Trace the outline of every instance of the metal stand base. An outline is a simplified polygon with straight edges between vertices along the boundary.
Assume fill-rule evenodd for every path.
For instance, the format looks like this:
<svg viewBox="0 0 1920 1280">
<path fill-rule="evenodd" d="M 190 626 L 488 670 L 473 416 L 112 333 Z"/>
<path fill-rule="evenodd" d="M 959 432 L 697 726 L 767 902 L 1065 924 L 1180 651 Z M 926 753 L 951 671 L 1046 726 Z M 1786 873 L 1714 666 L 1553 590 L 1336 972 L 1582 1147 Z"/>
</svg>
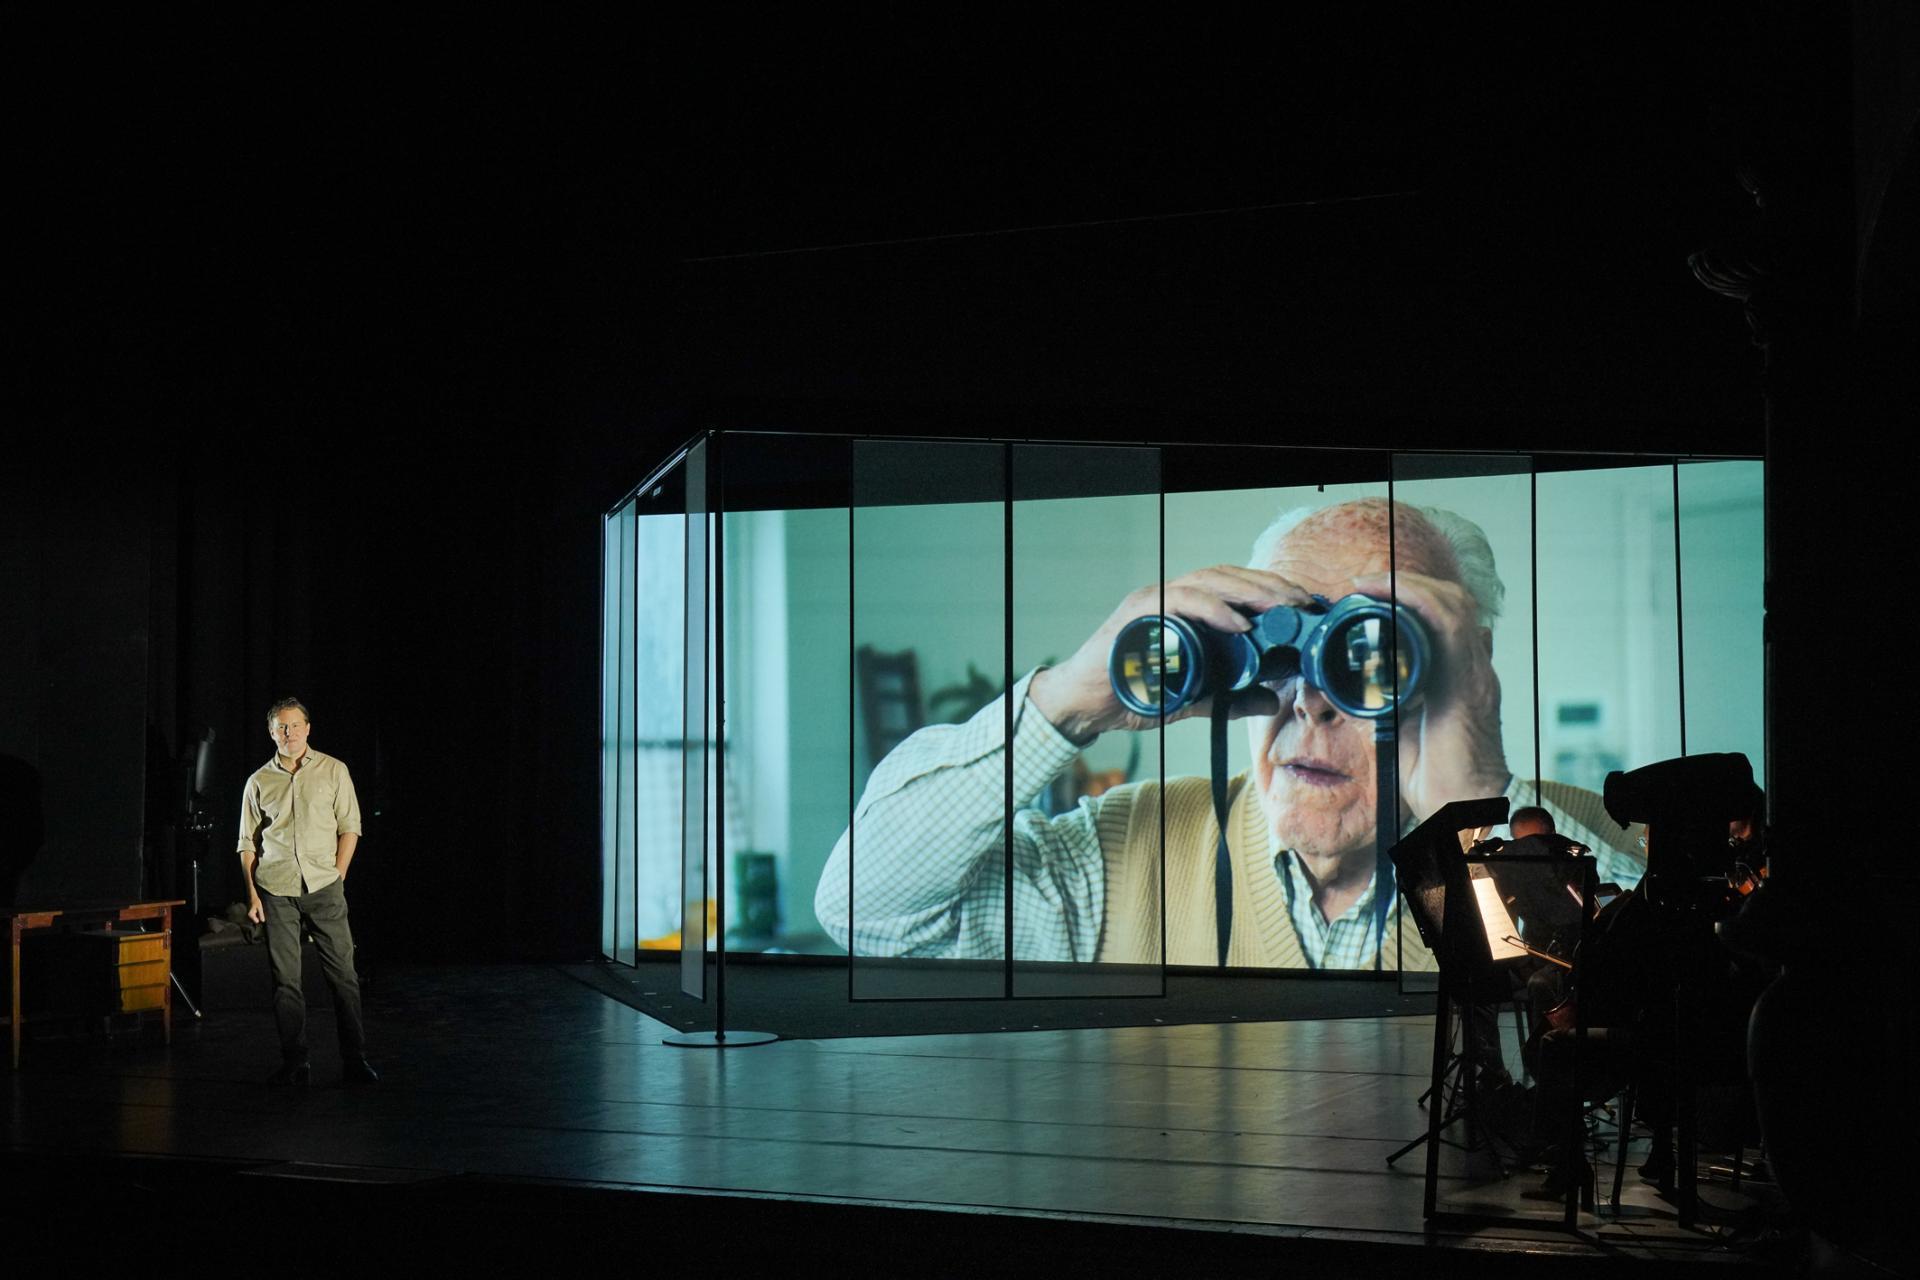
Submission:
<svg viewBox="0 0 1920 1280">
<path fill-rule="evenodd" d="M 779 1040 L 778 1034 L 763 1032 L 730 1030 L 722 1032 L 688 1032 L 674 1033 L 663 1037 L 663 1044 L 674 1047 L 723 1049 L 767 1044 Z"/>
</svg>

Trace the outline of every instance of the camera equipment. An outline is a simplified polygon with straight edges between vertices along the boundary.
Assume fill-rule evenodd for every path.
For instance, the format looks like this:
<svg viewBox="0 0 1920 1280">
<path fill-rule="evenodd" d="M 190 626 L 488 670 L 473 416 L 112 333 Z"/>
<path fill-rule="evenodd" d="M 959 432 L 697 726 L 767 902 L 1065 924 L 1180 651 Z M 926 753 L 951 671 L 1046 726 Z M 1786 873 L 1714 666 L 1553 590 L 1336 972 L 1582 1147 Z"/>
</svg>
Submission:
<svg viewBox="0 0 1920 1280">
<path fill-rule="evenodd" d="M 1606 810 L 1623 828 L 1635 821 L 1649 825 L 1649 878 L 1676 882 L 1721 879 L 1733 868 L 1734 854 L 1728 843 L 1728 823 L 1755 816 L 1761 794 L 1753 780 L 1750 761 L 1741 753 L 1708 753 L 1667 760 L 1626 772 L 1615 771 L 1606 777 L 1603 798 Z"/>
<path fill-rule="evenodd" d="M 1614 771 L 1604 780 L 1604 803 L 1608 813 L 1624 827 L 1633 822 L 1686 824 L 1698 821 L 1722 824 L 1751 815 L 1757 794 L 1748 757 L 1739 753 L 1712 753 L 1691 755 L 1647 765 L 1629 772 Z"/>
<path fill-rule="evenodd" d="M 1249 632 L 1228 633 L 1175 616 L 1148 615 L 1127 623 L 1116 638 L 1109 660 L 1110 679 L 1119 702 L 1143 718 L 1170 715 L 1216 691 L 1237 692 L 1258 683 L 1300 675 L 1346 715 L 1369 720 L 1386 717 L 1417 694 L 1429 667 L 1431 648 L 1425 626 L 1410 609 L 1354 593 L 1333 604 L 1317 595 L 1307 607 L 1280 606 L 1252 616 Z"/>
<path fill-rule="evenodd" d="M 1755 817 L 1763 802 L 1747 757 L 1738 753 L 1710 753 L 1667 760 L 1606 776 L 1603 798 L 1607 813 L 1624 827 L 1635 821 L 1647 823 L 1648 869 L 1636 896 L 1654 909 L 1644 917 L 1653 930 L 1610 964 L 1626 977 L 1608 983 L 1597 976 L 1610 968 L 1596 964 L 1593 986 L 1617 985 L 1646 1007 L 1640 1025 L 1658 1034 L 1667 1026 L 1673 1045 L 1666 1051 L 1669 1086 L 1677 1102 L 1676 1201 L 1682 1226 L 1691 1226 L 1696 1216 L 1697 1088 L 1712 1068 L 1710 1058 L 1740 1058 L 1737 1047 L 1729 1056 L 1708 1032 L 1725 1021 L 1731 997 L 1724 957 L 1715 941 L 1715 919 L 1728 909 L 1728 874 L 1736 853 L 1729 845 L 1729 823 Z"/>
</svg>

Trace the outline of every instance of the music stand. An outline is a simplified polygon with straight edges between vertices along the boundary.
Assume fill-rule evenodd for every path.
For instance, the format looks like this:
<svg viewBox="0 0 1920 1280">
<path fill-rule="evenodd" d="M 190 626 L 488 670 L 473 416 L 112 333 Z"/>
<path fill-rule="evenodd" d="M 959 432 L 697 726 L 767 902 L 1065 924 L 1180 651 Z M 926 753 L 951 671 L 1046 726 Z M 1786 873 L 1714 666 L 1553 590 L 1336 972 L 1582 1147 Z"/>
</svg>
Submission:
<svg viewBox="0 0 1920 1280">
<path fill-rule="evenodd" d="M 1454 802 L 1443 807 L 1390 851 L 1399 886 L 1422 938 L 1437 957 L 1440 972 L 1427 1132 L 1389 1156 L 1389 1164 L 1424 1141 L 1427 1153 L 1423 1207 L 1426 1220 L 1437 1218 L 1438 1159 L 1443 1129 L 1463 1120 L 1469 1125 L 1466 1149 L 1474 1149 L 1474 1127 L 1477 1122 L 1477 1046 L 1471 1032 L 1462 1036 L 1462 1053 L 1452 1054 L 1451 1005 L 1468 1007 L 1510 999 L 1513 985 L 1509 970 L 1530 953 L 1517 942 L 1518 931 L 1492 862 L 1509 872 L 1529 865 L 1566 864 L 1575 845 L 1525 852 L 1531 841 L 1516 841 L 1495 858 L 1468 855 L 1463 834 L 1506 822 L 1509 804 L 1505 796 Z M 1592 859 L 1582 858 L 1580 904 L 1568 903 L 1582 922 L 1592 914 Z M 1577 1185 L 1570 1187 L 1565 1220 L 1569 1226 L 1577 1219 Z"/>
<path fill-rule="evenodd" d="M 1463 1120 L 1468 1123 L 1467 1151 L 1475 1148 L 1477 1054 L 1472 1034 L 1464 1035 L 1462 1054 L 1453 1054 L 1451 1008 L 1455 1001 L 1472 1004 L 1493 996 L 1493 945 L 1479 919 L 1475 892 L 1463 857 L 1461 833 L 1506 822 L 1509 805 L 1504 797 L 1447 804 L 1389 851 L 1398 886 L 1424 943 L 1440 958 L 1432 1082 L 1427 1097 L 1429 1128 L 1386 1158 L 1389 1165 L 1424 1142 L 1428 1147 L 1427 1215 L 1433 1216 L 1438 1152 L 1444 1130 Z"/>
</svg>

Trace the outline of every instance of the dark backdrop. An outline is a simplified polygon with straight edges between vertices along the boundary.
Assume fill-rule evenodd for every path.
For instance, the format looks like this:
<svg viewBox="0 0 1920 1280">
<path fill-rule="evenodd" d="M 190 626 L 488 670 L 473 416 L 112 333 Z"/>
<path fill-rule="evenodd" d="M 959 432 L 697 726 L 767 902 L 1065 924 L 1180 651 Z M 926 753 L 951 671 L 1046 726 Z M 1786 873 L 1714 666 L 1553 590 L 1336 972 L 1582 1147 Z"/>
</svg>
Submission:
<svg viewBox="0 0 1920 1280">
<path fill-rule="evenodd" d="M 231 843 L 240 780 L 267 755 L 262 712 L 283 691 L 312 705 L 316 744 L 354 767 L 369 827 L 354 877 L 357 925 L 370 956 L 590 956 L 598 947 L 598 525 L 601 511 L 691 430 L 732 425 L 1062 437 L 1724 453 L 1773 452 L 1775 537 L 1795 549 L 1774 587 L 1887 589 L 1849 548 L 1886 537 L 1870 512 L 1895 478 L 1857 455 L 1871 419 L 1899 417 L 1902 335 L 1911 335 L 1911 240 L 1883 234 L 1866 344 L 1881 373 L 1857 379 L 1853 274 L 1881 190 L 1911 189 L 1912 64 L 1883 56 L 1913 35 L 1898 6 L 1727 5 L 1618 17 L 1411 19 L 1395 6 L 1172 29 L 1137 17 L 1002 32 L 927 18 L 853 27 L 426 34 L 161 29 L 49 40 L 27 89 L 28 392 L 5 477 L 0 745 L 14 814 L 45 814 L 37 851 L 25 816 L 7 822 L 26 897 L 137 892 L 173 849 L 174 762 L 206 725 L 218 732 L 217 819 L 202 895 L 210 911 L 239 896 Z M 1767 333 L 1789 410 L 1768 435 L 1761 356 L 1737 304 L 1699 287 L 1686 258 L 1707 245 L 1787 264 L 1796 292 Z M 1882 718 L 1843 706 L 1844 728 L 1791 738 L 1809 761 L 1844 739 L 1868 777 Z M 1885 171 L 1856 182 L 1856 128 Z M 1735 176 L 1770 183 L 1770 223 Z"/>
</svg>

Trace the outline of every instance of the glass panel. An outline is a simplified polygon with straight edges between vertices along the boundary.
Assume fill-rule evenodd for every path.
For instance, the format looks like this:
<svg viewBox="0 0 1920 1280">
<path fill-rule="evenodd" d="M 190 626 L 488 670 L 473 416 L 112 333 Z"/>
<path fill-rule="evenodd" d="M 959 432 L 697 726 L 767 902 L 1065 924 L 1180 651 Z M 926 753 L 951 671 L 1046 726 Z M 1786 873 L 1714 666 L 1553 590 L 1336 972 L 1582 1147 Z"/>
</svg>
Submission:
<svg viewBox="0 0 1920 1280">
<path fill-rule="evenodd" d="M 682 799 L 684 816 L 680 869 L 681 915 L 681 986 L 685 994 L 704 1000 L 706 991 L 706 948 L 714 905 L 709 892 L 709 867 L 714 836 L 712 735 L 717 728 L 712 698 L 710 603 L 710 523 L 708 495 L 709 440 L 701 439 L 689 449 L 683 467 L 686 487 L 685 656 L 683 679 L 684 734 Z"/>
<path fill-rule="evenodd" d="M 1400 814 L 1408 830 L 1453 801 L 1508 795 L 1514 808 L 1538 803 L 1534 624 L 1533 483 L 1531 458 L 1519 455 L 1397 454 L 1395 460 L 1395 598 L 1419 617 L 1430 642 L 1427 693 L 1411 699 L 1398 720 L 1397 737 L 1404 744 Z M 1398 938 L 1403 971 L 1434 971 L 1433 954 L 1411 937 Z"/>
<path fill-rule="evenodd" d="M 849 513 L 849 440 L 767 433 L 728 433 L 724 488 L 725 685 L 727 709 L 728 952 L 842 953 L 816 916 L 816 894 L 830 854 L 848 825 L 851 727 Z"/>
<path fill-rule="evenodd" d="M 1032 891 L 1016 890 L 1013 903 L 1013 992 L 1018 997 L 1164 995 L 1162 825 L 1116 822 L 1143 789 L 1160 789 L 1161 733 L 1157 718 L 1141 729 L 1110 728 L 1078 752 L 1051 725 L 1023 720 L 1043 714 L 1031 698 L 1018 709 L 1023 721 L 1016 731 L 1016 858 Z M 1158 449 L 1016 445 L 1011 453 L 1013 510 L 1012 668 L 1017 678 L 1044 666 L 1054 676 L 1071 677 L 1075 656 L 1090 662 L 1096 713 L 1116 708 L 1109 680 L 1110 649 L 1093 640 L 1115 609 L 1132 593 L 1162 581 Z M 1138 610 L 1149 618 L 1160 613 L 1158 593 Z M 1095 919 L 1090 907 L 1101 902 L 1106 909 Z M 1103 849 L 1103 835 L 1122 847 Z"/>
<path fill-rule="evenodd" d="M 1485 627 L 1490 662 L 1474 660 L 1477 672 L 1491 671 L 1495 681 L 1469 719 L 1480 768 L 1467 773 L 1452 771 L 1450 788 L 1423 791 L 1415 781 L 1404 798 L 1410 822 L 1417 824 L 1448 801 L 1482 797 L 1453 793 L 1465 789 L 1497 796 L 1507 775 L 1514 779 L 1513 804 L 1534 803 L 1538 753 L 1535 717 L 1533 502 L 1532 459 L 1521 455 L 1399 455 L 1395 458 L 1395 501 L 1423 519 L 1403 516 L 1401 523 L 1422 524 L 1440 535 L 1458 573 L 1430 567 L 1424 547 L 1396 543 L 1396 588 L 1402 601 L 1432 624 L 1445 602 L 1419 590 L 1422 574 L 1453 580 L 1469 590 L 1477 617 L 1458 617 L 1457 642 L 1468 643 Z M 1423 705 L 1416 722 L 1402 721 L 1402 733 L 1424 729 L 1426 712 L 1451 709 Z"/>
<path fill-rule="evenodd" d="M 639 768 L 642 755 L 637 719 L 638 695 L 636 662 L 639 648 L 637 582 L 631 581 L 637 572 L 639 522 L 636 502 L 624 506 L 620 520 L 627 582 L 622 603 L 620 656 L 621 680 L 619 713 L 622 756 L 619 775 L 621 832 L 614 884 L 614 961 L 631 964 L 635 961 L 635 924 L 636 877 L 642 818 L 638 803 Z"/>
<path fill-rule="evenodd" d="M 852 530 L 854 693 L 852 777 L 858 799 L 850 829 L 822 877 L 821 920 L 849 946 L 853 998 L 996 998 L 1007 994 L 1008 843 L 1004 700 L 1007 683 L 1005 446 L 994 444 L 860 440 L 853 442 Z"/>
<path fill-rule="evenodd" d="M 1687 753 L 1740 752 L 1749 757 L 1756 781 L 1765 787 L 1763 634 L 1764 550 L 1763 465 L 1758 459 L 1679 463 L 1678 471 L 1684 674 L 1685 741 Z"/>
<path fill-rule="evenodd" d="M 618 906 L 629 878 L 631 802 L 628 785 L 632 775 L 627 718 L 631 644 L 631 558 L 634 506 L 629 501 L 607 516 L 604 526 L 603 557 L 602 715 L 602 955 L 615 958 L 622 943 Z"/>
<path fill-rule="evenodd" d="M 1382 962 L 1379 941 L 1394 926 L 1371 906 L 1380 848 L 1375 838 L 1377 772 L 1370 720 L 1338 712 L 1299 674 L 1321 614 L 1306 610 L 1271 615 L 1269 625 L 1291 620 L 1303 630 L 1286 643 L 1270 630 L 1266 673 L 1249 697 L 1265 704 L 1228 733 L 1226 774 L 1248 788 L 1230 819 L 1233 876 L 1229 963 L 1247 967 L 1367 969 L 1394 963 L 1391 947 Z M 1331 450 L 1187 449 L 1166 451 L 1165 573 L 1175 580 L 1209 566 L 1254 566 L 1283 580 L 1264 580 L 1283 606 L 1299 599 L 1293 588 L 1341 599 L 1354 589 L 1353 575 L 1365 569 L 1385 570 L 1388 456 Z M 1213 966 L 1218 957 L 1215 854 L 1210 793 L 1197 783 L 1213 773 L 1209 719 L 1201 715 L 1169 725 L 1164 734 L 1168 795 L 1181 797 L 1183 837 L 1168 836 L 1167 960 L 1170 964 Z M 1363 518 L 1371 511 L 1381 535 L 1373 547 Z M 1263 612 L 1273 600 L 1266 597 L 1241 609 Z M 1384 581 L 1368 588 L 1385 595 Z"/>
<path fill-rule="evenodd" d="M 634 919 L 624 946 L 653 950 L 677 948 L 682 917 L 680 874 L 683 838 L 682 781 L 685 744 L 685 606 L 686 530 L 684 477 L 678 466 L 638 493 L 631 615 L 635 640 L 631 674 L 636 722 L 634 782 L 637 829 L 636 869 L 630 901 Z"/>
<path fill-rule="evenodd" d="M 1541 459 L 1536 480 L 1536 524 L 1541 796 L 1564 834 L 1594 847 L 1602 880 L 1631 888 L 1645 871 L 1638 827 L 1622 831 L 1597 804 L 1606 774 L 1674 757 L 1681 753 L 1678 624 L 1676 609 L 1673 472 L 1671 464 L 1612 465 L 1606 459 Z"/>
</svg>

